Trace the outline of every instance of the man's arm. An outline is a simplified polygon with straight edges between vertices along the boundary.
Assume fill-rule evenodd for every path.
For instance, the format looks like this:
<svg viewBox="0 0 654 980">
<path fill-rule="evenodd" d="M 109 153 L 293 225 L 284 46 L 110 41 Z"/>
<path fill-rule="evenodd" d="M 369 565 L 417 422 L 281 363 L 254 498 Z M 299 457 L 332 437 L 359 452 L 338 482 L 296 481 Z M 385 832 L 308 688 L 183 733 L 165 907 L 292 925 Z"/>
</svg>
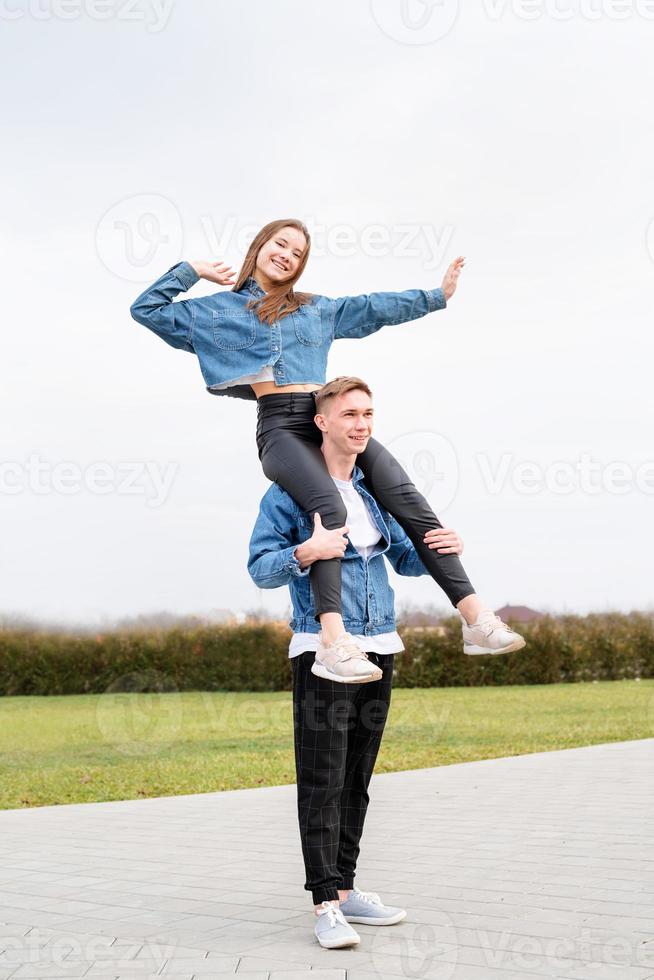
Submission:
<svg viewBox="0 0 654 980">
<path fill-rule="evenodd" d="M 275 588 L 289 584 L 293 577 L 301 577 L 309 574 L 309 564 L 303 567 L 295 553 L 301 546 L 297 543 L 296 520 L 291 499 L 288 495 L 275 492 L 275 500 L 269 490 L 261 501 L 258 516 L 254 526 L 249 545 L 248 571 L 255 584 L 260 588 Z"/>
<path fill-rule="evenodd" d="M 417 576 L 424 575 L 429 573 L 419 556 L 412 543 L 400 525 L 390 514 L 388 525 L 391 538 L 389 548 L 385 555 L 397 573 L 406 576 Z"/>
</svg>

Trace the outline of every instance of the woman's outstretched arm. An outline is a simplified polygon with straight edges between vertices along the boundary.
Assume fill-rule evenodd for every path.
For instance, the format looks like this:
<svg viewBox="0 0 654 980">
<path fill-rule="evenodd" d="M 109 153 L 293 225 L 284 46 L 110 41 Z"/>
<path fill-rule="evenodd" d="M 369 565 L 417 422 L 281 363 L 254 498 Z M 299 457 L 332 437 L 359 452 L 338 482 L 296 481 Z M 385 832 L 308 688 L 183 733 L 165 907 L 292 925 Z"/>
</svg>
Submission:
<svg viewBox="0 0 654 980">
<path fill-rule="evenodd" d="M 233 285 L 233 271 L 225 263 L 209 261 L 182 261 L 171 268 L 143 292 L 135 301 L 130 308 L 131 315 L 136 321 L 147 327 L 173 347 L 194 352 L 192 337 L 195 311 L 194 300 L 184 300 L 174 303 L 174 298 L 181 292 L 188 290 L 201 278 L 223 285 Z"/>
<path fill-rule="evenodd" d="M 384 326 L 414 320 L 434 311 L 445 308 L 456 289 L 459 276 L 465 261 L 464 257 L 460 256 L 451 263 L 446 272 L 440 288 L 429 290 L 412 289 L 400 292 L 378 292 L 365 295 L 340 298 L 332 301 L 333 305 L 333 339 L 358 338 L 370 335 Z"/>
</svg>

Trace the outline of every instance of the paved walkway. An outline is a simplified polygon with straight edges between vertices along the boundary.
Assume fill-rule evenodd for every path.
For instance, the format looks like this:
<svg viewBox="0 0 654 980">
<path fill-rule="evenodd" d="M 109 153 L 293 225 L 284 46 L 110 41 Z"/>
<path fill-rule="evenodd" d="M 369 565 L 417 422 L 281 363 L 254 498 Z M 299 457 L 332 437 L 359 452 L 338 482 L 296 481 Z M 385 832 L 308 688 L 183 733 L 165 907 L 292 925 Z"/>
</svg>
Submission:
<svg viewBox="0 0 654 980">
<path fill-rule="evenodd" d="M 442 980 L 527 980 L 535 976 L 577 980 L 646 980 L 654 975 L 654 740 L 644 740 L 375 776 L 359 868 L 358 885 L 408 909 L 408 919 L 392 928 L 357 927 L 363 940 L 355 950 L 323 950 L 314 940 L 310 896 L 304 890 L 293 786 L 133 801 L 61 806 L 0 812 L 0 980 L 52 977 L 143 978 L 156 975 L 187 980 L 242 976 L 250 980 L 381 980 L 396 977 Z"/>
</svg>

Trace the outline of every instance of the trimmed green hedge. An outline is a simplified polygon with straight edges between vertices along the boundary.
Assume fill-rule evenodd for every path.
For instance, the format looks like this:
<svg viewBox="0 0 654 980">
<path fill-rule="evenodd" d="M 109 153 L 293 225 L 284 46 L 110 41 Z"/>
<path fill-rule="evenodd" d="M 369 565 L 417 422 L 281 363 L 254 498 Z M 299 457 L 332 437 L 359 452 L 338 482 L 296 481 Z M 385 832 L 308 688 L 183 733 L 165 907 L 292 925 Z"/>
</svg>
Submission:
<svg viewBox="0 0 654 980">
<path fill-rule="evenodd" d="M 213 690 L 242 691 L 290 690 L 291 672 L 287 654 L 289 631 L 272 623 L 191 629 L 143 630 L 111 632 L 96 636 L 9 629 L 0 630 L 0 695 L 60 695 L 114 691 Z M 463 654 L 459 620 L 455 617 L 444 621 L 444 633 L 430 629 L 402 629 L 406 652 L 395 658 L 395 685 L 401 687 L 434 687 L 531 684 L 654 677 L 654 618 L 650 615 L 633 613 L 578 616 L 545 617 L 519 629 L 527 639 L 527 647 L 518 653 L 496 657 L 468 657 Z"/>
</svg>

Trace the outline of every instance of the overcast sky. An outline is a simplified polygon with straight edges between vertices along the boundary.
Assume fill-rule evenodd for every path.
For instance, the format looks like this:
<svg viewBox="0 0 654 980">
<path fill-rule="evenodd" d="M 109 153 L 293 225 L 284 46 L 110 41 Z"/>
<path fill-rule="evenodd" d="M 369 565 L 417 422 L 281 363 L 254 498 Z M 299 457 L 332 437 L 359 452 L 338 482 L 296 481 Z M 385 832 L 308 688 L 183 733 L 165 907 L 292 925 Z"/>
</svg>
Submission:
<svg viewBox="0 0 654 980">
<path fill-rule="evenodd" d="M 142 289 L 180 259 L 222 257 L 238 268 L 252 231 L 276 216 L 303 218 L 315 234 L 315 249 L 300 286 L 330 296 L 438 285 L 451 257 L 468 256 L 458 291 L 446 311 L 332 348 L 328 375 L 358 373 L 374 388 L 377 435 L 405 462 L 444 523 L 457 529 L 465 540 L 464 564 L 479 593 L 496 607 L 508 601 L 553 611 L 651 608 L 654 465 L 652 391 L 653 182 L 654 3 L 625 0 L 485 0 L 461 10 L 450 0 L 223 2 L 219 0 L 6 0 L 2 7 L 3 132 L 1 221 L 4 306 L 2 509 L 3 567 L 1 611 L 79 621 L 152 612 L 202 613 L 215 608 L 285 610 L 286 590 L 258 593 L 246 573 L 247 545 L 260 497 L 268 487 L 256 455 L 254 404 L 207 394 L 194 355 L 174 350 L 130 318 L 129 305 Z M 431 579 L 393 579 L 398 599 L 449 606 Z M 201 282 L 188 295 L 215 291 Z"/>
</svg>

